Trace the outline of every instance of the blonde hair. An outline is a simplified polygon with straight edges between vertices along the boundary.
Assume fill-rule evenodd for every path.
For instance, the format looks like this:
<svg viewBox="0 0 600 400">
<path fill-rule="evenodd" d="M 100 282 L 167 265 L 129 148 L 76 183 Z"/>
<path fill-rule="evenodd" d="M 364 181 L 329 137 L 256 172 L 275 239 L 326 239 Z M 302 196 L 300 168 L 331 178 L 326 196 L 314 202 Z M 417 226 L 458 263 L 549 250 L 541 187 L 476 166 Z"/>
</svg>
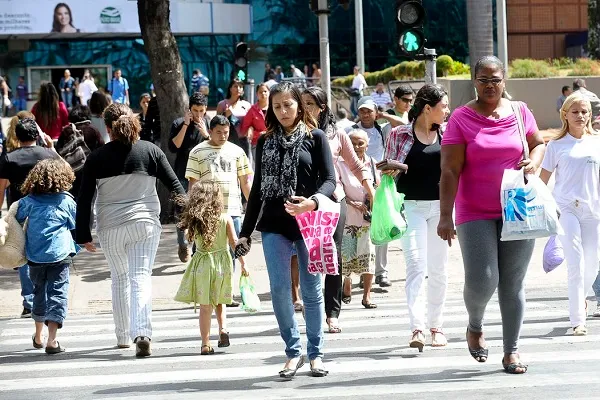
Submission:
<svg viewBox="0 0 600 400">
<path fill-rule="evenodd" d="M 568 134 L 569 128 L 568 121 L 566 117 L 571 107 L 576 103 L 584 103 L 588 111 L 588 120 L 584 129 L 583 135 L 589 135 L 594 134 L 594 130 L 592 126 L 592 109 L 590 101 L 580 93 L 581 92 L 576 91 L 566 98 L 560 110 L 560 117 L 562 124 L 561 129 L 557 135 L 554 139 L 555 141 L 564 137 Z"/>
<path fill-rule="evenodd" d="M 46 159 L 37 163 L 29 173 L 20 189 L 24 195 L 32 194 L 37 195 L 64 192 L 70 190 L 75 179 L 74 173 L 70 166 L 62 159 Z"/>
<path fill-rule="evenodd" d="M 187 197 L 183 196 L 179 196 L 176 200 L 177 204 L 183 208 L 178 225 L 179 229 L 187 229 L 187 231 L 189 241 L 194 241 L 197 235 L 201 237 L 204 250 L 209 250 L 216 241 L 219 228 L 219 221 L 224 209 L 224 202 L 220 185 L 215 181 L 207 181 L 197 182 L 190 190 Z"/>
<path fill-rule="evenodd" d="M 16 126 L 21 119 L 30 118 L 35 120 L 35 116 L 31 112 L 27 111 L 19 111 L 10 121 L 9 126 L 7 131 L 6 144 L 6 149 L 8 153 L 20 147 L 19 141 L 16 136 Z"/>
</svg>

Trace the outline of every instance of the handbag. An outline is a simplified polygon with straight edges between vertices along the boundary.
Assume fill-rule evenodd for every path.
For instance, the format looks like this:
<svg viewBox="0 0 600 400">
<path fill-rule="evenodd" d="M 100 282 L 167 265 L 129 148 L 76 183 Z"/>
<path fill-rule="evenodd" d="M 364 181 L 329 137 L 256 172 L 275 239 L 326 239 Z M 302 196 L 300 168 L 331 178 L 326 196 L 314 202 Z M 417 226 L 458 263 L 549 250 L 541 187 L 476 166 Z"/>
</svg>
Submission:
<svg viewBox="0 0 600 400">
<path fill-rule="evenodd" d="M 558 207 L 548 187 L 535 175 L 525 175 L 524 170 L 508 169 L 504 171 L 501 188 L 501 201 L 503 222 L 501 236 L 501 241 L 521 240 L 541 238 L 561 234 L 562 230 L 558 220 Z M 510 102 L 516 115 L 519 132 L 523 146 L 523 159 L 529 159 L 529 151 L 523 121 L 519 104 L 515 102 Z"/>
<path fill-rule="evenodd" d="M 27 264 L 25 249 L 26 237 L 25 232 L 27 224 L 27 219 L 24 226 L 21 226 L 16 219 L 16 215 L 20 201 L 16 201 L 11 206 L 6 214 L 0 221 L 0 268 L 5 268 L 10 269 L 20 267 Z"/>
</svg>

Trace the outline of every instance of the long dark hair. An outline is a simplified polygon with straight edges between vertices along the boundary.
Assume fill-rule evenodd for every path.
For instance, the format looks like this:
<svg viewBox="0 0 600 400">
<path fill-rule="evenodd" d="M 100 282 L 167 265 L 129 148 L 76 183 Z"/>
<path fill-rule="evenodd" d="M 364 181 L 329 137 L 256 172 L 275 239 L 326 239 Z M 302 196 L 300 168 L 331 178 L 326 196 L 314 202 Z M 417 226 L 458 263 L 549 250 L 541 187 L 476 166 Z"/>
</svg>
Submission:
<svg viewBox="0 0 600 400">
<path fill-rule="evenodd" d="M 269 103 L 266 115 L 265 121 L 267 129 L 266 135 L 270 135 L 278 129 L 281 125 L 273 109 L 273 97 L 278 94 L 289 93 L 298 104 L 298 114 L 294 123 L 295 127 L 300 121 L 304 122 L 309 130 L 316 128 L 317 124 L 313 117 L 306 110 L 303 103 L 300 88 L 295 84 L 289 81 L 284 81 L 272 87 L 270 92 Z"/>
<path fill-rule="evenodd" d="M 422 114 L 425 107 L 427 105 L 434 108 L 447 94 L 447 93 L 444 87 L 438 84 L 425 84 L 417 93 L 413 105 L 408 114 L 409 121 L 414 124 L 417 118 Z M 436 130 L 440 128 L 434 123 L 430 130 Z"/>
<path fill-rule="evenodd" d="M 89 101 L 90 112 L 91 111 L 93 115 L 97 116 L 101 116 L 104 111 L 112 102 L 111 96 L 99 91 L 95 91 L 92 95 Z"/>
<path fill-rule="evenodd" d="M 313 86 L 305 89 L 303 94 L 307 94 L 311 96 L 315 102 L 318 107 L 322 110 L 317 121 L 319 129 L 326 131 L 329 126 L 335 127 L 336 120 L 334 115 L 329 107 L 327 103 L 327 95 L 323 89 L 317 86 Z"/>
<path fill-rule="evenodd" d="M 38 115 L 38 121 L 43 130 L 47 129 L 58 119 L 59 103 L 59 98 L 58 93 L 54 85 L 49 82 L 41 84 L 36 110 Z"/>
<path fill-rule="evenodd" d="M 57 12 L 59 8 L 66 8 L 69 14 L 69 25 L 74 28 L 75 28 L 73 24 L 73 16 L 70 7 L 65 3 L 58 3 L 55 7 L 53 15 L 52 33 L 53 32 L 61 32 L 62 28 L 62 26 L 58 21 L 56 17 L 56 12 Z"/>
<path fill-rule="evenodd" d="M 239 79 L 237 78 L 235 78 L 231 80 L 227 88 L 227 94 L 226 99 L 230 100 L 232 95 L 231 91 L 231 88 L 235 85 L 244 86 L 243 82 Z M 241 100 L 243 96 L 240 96 L 240 98 Z"/>
</svg>

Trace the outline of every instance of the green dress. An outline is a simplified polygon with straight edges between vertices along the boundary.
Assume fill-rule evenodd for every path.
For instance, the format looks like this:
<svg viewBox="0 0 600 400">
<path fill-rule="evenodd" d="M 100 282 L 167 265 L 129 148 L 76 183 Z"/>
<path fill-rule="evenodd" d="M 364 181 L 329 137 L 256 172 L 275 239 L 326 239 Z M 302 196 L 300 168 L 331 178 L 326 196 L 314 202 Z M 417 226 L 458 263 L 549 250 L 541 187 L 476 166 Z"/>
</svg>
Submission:
<svg viewBox="0 0 600 400">
<path fill-rule="evenodd" d="M 219 221 L 219 228 L 213 246 L 208 250 L 204 248 L 202 237 L 198 235 L 195 239 L 196 250 L 184 274 L 179 288 L 175 297 L 176 301 L 187 303 L 216 306 L 220 304 L 230 304 L 232 300 L 232 283 L 233 263 L 228 244 L 227 229 L 228 215 L 222 214 Z"/>
</svg>

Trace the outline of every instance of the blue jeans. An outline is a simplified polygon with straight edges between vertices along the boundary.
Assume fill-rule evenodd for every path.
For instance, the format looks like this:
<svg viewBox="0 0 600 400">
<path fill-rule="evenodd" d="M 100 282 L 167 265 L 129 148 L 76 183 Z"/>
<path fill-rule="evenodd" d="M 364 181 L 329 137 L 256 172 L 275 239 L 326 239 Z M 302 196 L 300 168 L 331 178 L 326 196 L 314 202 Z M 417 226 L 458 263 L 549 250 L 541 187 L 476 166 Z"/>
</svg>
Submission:
<svg viewBox="0 0 600 400">
<path fill-rule="evenodd" d="M 37 322 L 54 322 L 61 328 L 67 313 L 68 305 L 69 269 L 73 261 L 69 258 L 55 263 L 47 264 L 39 264 L 35 266 L 30 266 L 30 276 L 34 286 L 34 295 L 32 313 L 32 318 Z"/>
<path fill-rule="evenodd" d="M 273 309 L 279 326 L 280 334 L 286 345 L 286 354 L 289 359 L 300 357 L 302 348 L 300 339 L 300 335 L 291 296 L 291 276 L 290 263 L 293 249 L 295 244 L 298 256 L 301 292 L 305 310 L 307 342 L 307 353 L 309 360 L 323 357 L 323 323 L 325 315 L 321 276 L 308 273 L 308 252 L 303 240 L 292 241 L 280 234 L 263 232 L 262 237 L 263 250 L 269 277 Z"/>
<path fill-rule="evenodd" d="M 21 295 L 23 298 L 23 307 L 27 309 L 31 310 L 33 306 L 34 292 L 34 286 L 31 280 L 30 275 L 30 269 L 27 263 L 18 269 L 21 287 Z"/>
<path fill-rule="evenodd" d="M 27 109 L 27 100 L 24 98 L 20 98 L 15 100 L 15 104 L 17 111 L 22 111 Z"/>
<path fill-rule="evenodd" d="M 595 281 L 592 286 L 593 290 L 594 291 L 597 303 L 600 304 L 600 270 L 599 273 L 596 278 Z"/>
<path fill-rule="evenodd" d="M 62 99 L 65 104 L 65 105 L 67 108 L 71 108 L 72 106 L 73 91 L 65 92 L 67 91 L 63 92 L 62 93 Z"/>
<path fill-rule="evenodd" d="M 190 244 L 188 242 L 184 231 L 177 227 L 176 229 L 177 235 L 177 242 L 179 247 L 186 247 Z M 187 193 L 189 181 L 186 179 L 181 179 L 180 177 L 179 181 L 183 187 L 183 188 Z M 176 212 L 176 217 L 178 216 L 177 213 L 177 209 Z"/>
</svg>

